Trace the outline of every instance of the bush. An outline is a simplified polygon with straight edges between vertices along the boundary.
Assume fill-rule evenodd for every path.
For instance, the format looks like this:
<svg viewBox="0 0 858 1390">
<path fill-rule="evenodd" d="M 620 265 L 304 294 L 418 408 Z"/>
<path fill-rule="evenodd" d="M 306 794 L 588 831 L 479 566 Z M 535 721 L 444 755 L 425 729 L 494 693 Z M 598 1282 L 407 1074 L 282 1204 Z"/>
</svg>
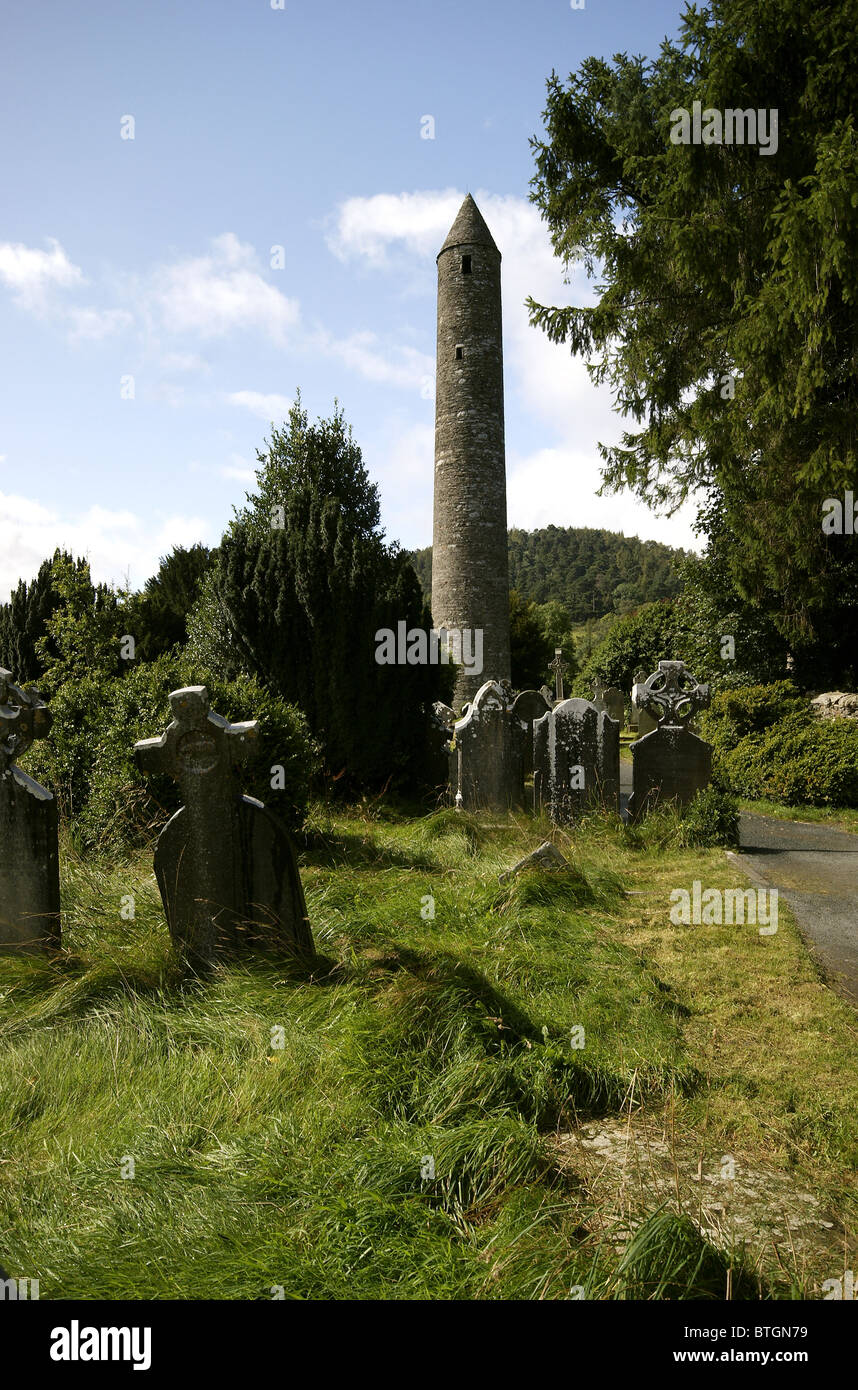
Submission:
<svg viewBox="0 0 858 1390">
<path fill-rule="evenodd" d="M 319 765 L 319 751 L 300 712 L 268 692 L 249 675 L 227 682 L 187 668 L 180 660 L 162 657 L 153 662 L 140 664 L 120 678 L 93 675 L 61 686 L 52 699 L 53 725 L 50 737 L 34 745 L 25 759 L 28 771 L 54 789 L 63 818 L 71 823 L 83 848 L 127 846 L 144 843 L 180 805 L 179 788 L 168 775 L 144 776 L 136 767 L 132 749 L 136 740 L 161 734 L 172 718 L 168 698 L 170 691 L 191 684 L 206 684 L 213 709 L 232 721 L 259 718 L 261 735 L 242 771 L 241 789 L 265 802 L 291 831 L 301 827 L 306 814 L 311 777 Z M 284 768 L 284 789 L 271 788 L 271 767 L 277 763 Z"/>
<path fill-rule="evenodd" d="M 801 712 L 772 725 L 761 734 L 748 735 L 734 748 L 722 754 L 719 760 L 719 779 L 722 785 L 748 798 L 779 801 L 789 805 L 807 804 L 817 806 L 858 807 L 858 722 L 845 719 L 821 721 Z"/>
<path fill-rule="evenodd" d="M 708 741 L 719 751 L 726 751 L 736 747 L 741 740 L 750 735 L 760 733 L 785 718 L 804 714 L 809 722 L 813 717 L 809 702 L 789 680 L 780 680 L 767 685 L 756 685 L 722 691 L 713 697 L 710 707 L 699 716 L 698 720 L 701 736 Z"/>
<path fill-rule="evenodd" d="M 734 847 L 739 845 L 739 808 L 735 798 L 718 787 L 710 786 L 698 792 L 691 802 L 680 813 L 680 842 L 683 847 L 698 847 L 702 848 L 718 846 Z"/>
<path fill-rule="evenodd" d="M 642 819 L 627 823 L 624 828 L 625 842 L 637 849 L 653 851 L 722 846 L 733 847 L 739 844 L 739 809 L 735 798 L 717 786 L 708 786 L 697 793 L 690 803 L 681 808 L 675 800 L 658 803 Z"/>
</svg>

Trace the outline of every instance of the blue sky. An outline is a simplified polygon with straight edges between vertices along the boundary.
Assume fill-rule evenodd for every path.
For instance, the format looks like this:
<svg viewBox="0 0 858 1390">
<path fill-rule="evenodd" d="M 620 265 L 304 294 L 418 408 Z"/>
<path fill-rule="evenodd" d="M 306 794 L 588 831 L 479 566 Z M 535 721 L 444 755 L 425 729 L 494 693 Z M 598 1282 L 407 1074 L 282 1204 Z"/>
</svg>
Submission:
<svg viewBox="0 0 858 1390">
<path fill-rule="evenodd" d="M 0 21 L 0 598 L 59 544 L 90 556 L 95 577 L 140 585 L 172 544 L 215 543 L 251 481 L 256 451 L 299 387 L 311 415 L 328 414 L 338 397 L 380 489 L 387 535 L 411 547 L 431 542 L 435 256 L 465 192 L 473 192 L 502 252 L 509 524 L 595 525 L 690 546 L 692 508 L 671 519 L 656 517 L 626 496 L 599 498 L 598 440 L 615 440 L 621 428 L 607 392 L 593 388 L 582 365 L 527 324 L 524 295 L 550 302 L 593 295 L 584 280 L 567 287 L 527 191 L 534 167 L 528 137 L 540 131 L 546 79 L 553 67 L 564 77 L 591 53 L 656 52 L 663 35 L 678 31 L 679 3 L 588 0 L 582 11 L 563 0 L 441 0 L 435 3 L 286 0 L 142 0 L 135 3 L 5 0 Z M 123 116 L 134 120 L 134 139 L 121 139 Z M 426 115 L 434 120 L 434 139 L 420 138 Z"/>
</svg>

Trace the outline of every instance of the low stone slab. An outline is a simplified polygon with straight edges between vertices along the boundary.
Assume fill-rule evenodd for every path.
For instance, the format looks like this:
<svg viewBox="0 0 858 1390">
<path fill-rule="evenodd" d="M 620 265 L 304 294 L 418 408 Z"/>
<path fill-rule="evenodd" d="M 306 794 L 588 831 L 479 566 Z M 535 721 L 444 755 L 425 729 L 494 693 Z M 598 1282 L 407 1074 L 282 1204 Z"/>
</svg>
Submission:
<svg viewBox="0 0 858 1390">
<path fill-rule="evenodd" d="M 568 862 L 559 850 L 549 841 L 545 841 L 534 851 L 519 861 L 509 870 L 499 875 L 499 883 L 503 883 L 508 881 L 523 870 L 534 868 L 550 871 L 568 869 Z"/>
</svg>

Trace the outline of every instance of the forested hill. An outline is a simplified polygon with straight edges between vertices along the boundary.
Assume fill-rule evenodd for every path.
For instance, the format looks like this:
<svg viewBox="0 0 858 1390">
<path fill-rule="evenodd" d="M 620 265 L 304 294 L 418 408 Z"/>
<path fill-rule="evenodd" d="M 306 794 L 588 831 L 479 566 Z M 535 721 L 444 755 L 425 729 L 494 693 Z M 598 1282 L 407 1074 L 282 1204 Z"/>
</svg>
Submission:
<svg viewBox="0 0 858 1390">
<path fill-rule="evenodd" d="M 554 600 L 564 604 L 574 624 L 612 612 L 625 612 L 642 604 L 675 595 L 681 586 L 673 564 L 686 553 L 655 541 L 645 541 L 604 530 L 551 526 L 533 531 L 514 529 L 509 531 L 509 557 L 510 585 L 526 600 L 542 603 Z M 431 589 L 431 546 L 412 552 L 412 560 L 427 597 Z"/>
</svg>

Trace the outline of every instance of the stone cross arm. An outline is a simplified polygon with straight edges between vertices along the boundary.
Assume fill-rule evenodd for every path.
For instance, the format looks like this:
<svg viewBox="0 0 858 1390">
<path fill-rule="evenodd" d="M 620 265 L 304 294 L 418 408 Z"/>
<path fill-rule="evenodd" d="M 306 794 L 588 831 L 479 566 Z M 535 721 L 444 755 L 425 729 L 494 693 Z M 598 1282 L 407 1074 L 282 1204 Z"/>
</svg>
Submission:
<svg viewBox="0 0 858 1390">
<path fill-rule="evenodd" d="M 52 713 L 35 690 L 28 693 L 12 682 L 12 672 L 0 668 L 0 757 L 4 764 L 18 759 L 36 739 L 45 738 L 50 731 L 52 723 Z"/>
<path fill-rule="evenodd" d="M 169 699 L 174 718 L 162 736 L 138 741 L 134 746 L 135 759 L 140 770 L 151 773 L 165 773 L 180 781 L 189 776 L 217 772 L 224 773 L 247 756 L 250 747 L 257 737 L 258 720 L 233 724 L 210 709 L 208 693 L 204 686 L 182 688 L 171 693 Z"/>
</svg>

